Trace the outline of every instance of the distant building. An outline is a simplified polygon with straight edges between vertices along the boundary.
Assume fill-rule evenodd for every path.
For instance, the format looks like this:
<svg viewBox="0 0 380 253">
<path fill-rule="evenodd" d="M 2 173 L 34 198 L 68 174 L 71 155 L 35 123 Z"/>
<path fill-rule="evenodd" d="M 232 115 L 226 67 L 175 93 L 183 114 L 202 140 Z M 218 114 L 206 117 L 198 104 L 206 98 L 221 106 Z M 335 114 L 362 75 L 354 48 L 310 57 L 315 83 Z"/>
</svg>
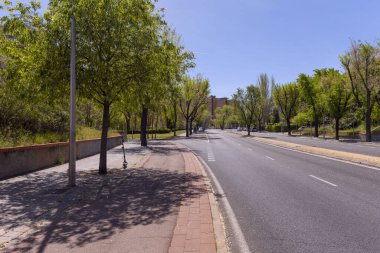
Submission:
<svg viewBox="0 0 380 253">
<path fill-rule="evenodd" d="M 230 103 L 229 99 L 225 97 L 223 98 L 216 98 L 216 96 L 210 96 L 208 99 L 208 108 L 209 114 L 210 114 L 212 119 L 216 118 L 215 117 L 215 112 L 216 108 L 221 107 L 222 107 L 225 105 L 229 105 Z"/>
</svg>

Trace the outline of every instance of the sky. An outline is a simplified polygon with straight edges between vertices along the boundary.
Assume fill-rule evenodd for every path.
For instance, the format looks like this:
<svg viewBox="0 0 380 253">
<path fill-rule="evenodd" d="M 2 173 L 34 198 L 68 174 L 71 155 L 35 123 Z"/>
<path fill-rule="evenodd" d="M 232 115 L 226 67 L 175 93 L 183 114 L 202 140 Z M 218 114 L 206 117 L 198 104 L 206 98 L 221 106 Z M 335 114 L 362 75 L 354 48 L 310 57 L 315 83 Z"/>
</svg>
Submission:
<svg viewBox="0 0 380 253">
<path fill-rule="evenodd" d="M 380 40 L 380 0 L 374 0 L 202 0 L 159 0 L 157 6 L 166 9 L 165 14 L 166 19 L 182 38 L 182 44 L 196 55 L 196 67 L 190 71 L 190 75 L 201 74 L 210 80 L 212 94 L 218 97 L 230 97 L 238 88 L 257 83 L 259 73 L 265 73 L 275 78 L 276 82 L 282 84 L 295 81 L 300 73 L 312 74 L 314 69 L 329 67 L 340 69 L 339 56 L 349 49 L 352 40 L 359 40 L 375 43 Z M 46 6 L 48 0 L 42 0 L 42 5 Z"/>
</svg>

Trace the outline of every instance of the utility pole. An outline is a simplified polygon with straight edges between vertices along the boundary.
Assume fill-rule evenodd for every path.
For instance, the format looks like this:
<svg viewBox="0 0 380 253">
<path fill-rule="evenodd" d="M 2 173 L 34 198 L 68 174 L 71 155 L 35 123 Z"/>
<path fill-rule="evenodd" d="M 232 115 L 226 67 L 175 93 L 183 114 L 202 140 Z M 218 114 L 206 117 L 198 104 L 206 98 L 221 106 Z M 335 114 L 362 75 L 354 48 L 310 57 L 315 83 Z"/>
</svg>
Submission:
<svg viewBox="0 0 380 253">
<path fill-rule="evenodd" d="M 72 6 L 71 29 L 71 57 L 70 88 L 70 123 L 69 146 L 69 159 L 68 180 L 68 185 L 73 188 L 76 184 L 76 23 L 74 15 L 74 1 L 72 1 Z"/>
</svg>

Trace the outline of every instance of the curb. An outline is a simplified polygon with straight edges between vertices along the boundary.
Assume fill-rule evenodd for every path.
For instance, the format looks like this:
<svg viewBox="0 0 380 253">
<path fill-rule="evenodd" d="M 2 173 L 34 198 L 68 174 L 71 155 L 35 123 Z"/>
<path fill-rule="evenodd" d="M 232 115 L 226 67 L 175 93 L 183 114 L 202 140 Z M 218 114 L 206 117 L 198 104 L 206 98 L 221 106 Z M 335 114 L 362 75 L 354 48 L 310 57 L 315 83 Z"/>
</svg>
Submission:
<svg viewBox="0 0 380 253">
<path fill-rule="evenodd" d="M 298 152 L 302 152 L 308 154 L 323 157 L 330 159 L 334 159 L 342 162 L 349 163 L 361 166 L 370 168 L 376 170 L 380 170 L 379 164 L 380 164 L 380 157 L 371 156 L 343 151 L 336 150 L 310 146 L 306 145 L 297 144 L 284 142 L 285 141 L 269 140 L 259 137 L 250 137 L 251 140 L 264 144 L 278 147 Z"/>
<path fill-rule="evenodd" d="M 229 252 L 226 241 L 226 235 L 225 231 L 224 220 L 219 209 L 218 203 L 217 202 L 215 198 L 214 191 L 212 187 L 212 185 L 203 165 L 197 156 L 193 153 L 193 154 L 197 159 L 198 164 L 201 168 L 202 174 L 205 178 L 205 182 L 207 186 L 208 190 L 208 195 L 212 214 L 214 230 L 217 250 L 218 253 L 225 253 Z"/>
</svg>

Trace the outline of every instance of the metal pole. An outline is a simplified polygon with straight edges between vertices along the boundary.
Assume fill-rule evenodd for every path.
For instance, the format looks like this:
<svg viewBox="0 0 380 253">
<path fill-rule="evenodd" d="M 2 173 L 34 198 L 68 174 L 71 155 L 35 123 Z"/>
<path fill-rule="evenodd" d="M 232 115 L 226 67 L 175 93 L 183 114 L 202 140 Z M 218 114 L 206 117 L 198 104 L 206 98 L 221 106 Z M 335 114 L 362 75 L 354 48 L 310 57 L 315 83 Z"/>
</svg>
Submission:
<svg viewBox="0 0 380 253">
<path fill-rule="evenodd" d="M 71 31 L 71 58 L 70 89 L 70 124 L 69 147 L 69 155 L 68 184 L 71 188 L 76 185 L 76 177 L 75 173 L 76 169 L 76 54 L 76 24 L 74 14 L 74 0 L 72 3 L 72 8 Z"/>
</svg>

